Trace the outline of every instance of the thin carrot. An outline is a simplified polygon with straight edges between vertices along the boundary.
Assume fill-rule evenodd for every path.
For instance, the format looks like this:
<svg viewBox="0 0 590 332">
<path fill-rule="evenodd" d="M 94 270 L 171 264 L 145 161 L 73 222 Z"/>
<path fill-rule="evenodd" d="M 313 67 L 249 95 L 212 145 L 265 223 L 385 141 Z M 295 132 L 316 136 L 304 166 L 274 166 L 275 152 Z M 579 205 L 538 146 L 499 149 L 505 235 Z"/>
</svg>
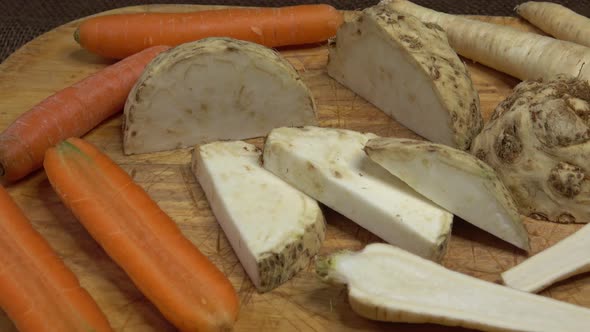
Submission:
<svg viewBox="0 0 590 332">
<path fill-rule="evenodd" d="M 122 110 L 129 92 L 141 74 L 145 66 L 159 53 L 170 47 L 164 46 L 158 46 L 129 57 L 94 74 L 52 95 L 21 115 L 7 128 L 0 135 L 0 180 L 9 181 L 15 181 L 25 176 L 42 165 L 45 151 L 55 144 L 69 137 L 78 137 L 86 133 L 112 115 Z"/>
<path fill-rule="evenodd" d="M 184 13 L 143 13 L 97 16 L 83 21 L 73 36 L 80 45 L 90 51 L 105 57 L 114 58 L 122 58 L 154 45 L 169 45 L 174 46 L 187 42 L 209 37 L 227 37 L 254 42 L 270 47 L 306 44 L 324 41 L 335 35 L 336 31 L 343 21 L 343 15 L 330 5 L 320 4 L 316 5 L 305 5 L 277 8 L 235 8 Z"/>
<path fill-rule="evenodd" d="M 35 332 L 54 331 L 67 332 L 90 331 L 112 331 L 106 318 L 88 292 L 82 287 L 74 274 L 63 262 L 42 236 L 33 228 L 29 221 L 4 188 L 0 186 L 0 306 L 12 320 L 20 332 Z"/>
<path fill-rule="evenodd" d="M 238 301 L 236 293 L 229 281 L 181 232 L 173 220 L 163 212 L 141 187 L 133 182 L 132 178 L 108 157 L 91 144 L 79 138 L 70 138 L 47 151 L 44 166 L 50 182 L 66 206 L 70 209 L 92 236 L 115 262 L 120 265 L 143 294 L 154 303 L 164 316 L 182 331 L 208 331 L 230 329 L 237 317 Z"/>
</svg>

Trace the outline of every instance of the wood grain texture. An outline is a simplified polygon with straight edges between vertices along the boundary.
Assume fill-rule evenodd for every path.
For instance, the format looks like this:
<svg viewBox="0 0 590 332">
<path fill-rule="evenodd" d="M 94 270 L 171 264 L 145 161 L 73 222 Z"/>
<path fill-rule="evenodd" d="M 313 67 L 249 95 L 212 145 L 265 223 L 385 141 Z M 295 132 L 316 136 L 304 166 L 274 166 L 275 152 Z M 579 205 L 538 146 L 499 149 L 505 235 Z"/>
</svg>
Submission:
<svg viewBox="0 0 590 332">
<path fill-rule="evenodd" d="M 84 137 L 104 151 L 123 167 L 179 225 L 184 234 L 227 274 L 240 295 L 241 311 L 235 331 L 371 331 L 384 330 L 407 331 L 467 331 L 463 329 L 429 325 L 388 324 L 369 321 L 354 314 L 348 305 L 346 288 L 322 284 L 315 276 L 311 267 L 300 273 L 292 280 L 271 292 L 261 295 L 257 293 L 243 270 L 211 212 L 202 190 L 189 170 L 190 149 L 127 157 L 122 154 L 121 117 L 116 115 Z M 74 272 L 95 299 L 117 331 L 174 331 L 172 327 L 145 298 L 122 271 L 107 256 L 59 200 L 51 188 L 43 171 L 39 171 L 7 189 L 40 232 Z M 42 35 L 19 50 L 0 65 L 0 129 L 4 129 L 21 113 L 51 94 L 104 67 L 110 62 L 82 50 L 71 38 L 76 26 L 75 21 Z M 326 75 L 327 50 L 324 44 L 305 48 L 282 49 L 282 53 L 300 73 L 316 99 L 321 125 L 373 132 L 384 136 L 417 137 L 409 131 Z M 453 232 L 448 253 L 443 263 L 448 268 L 493 282 L 498 282 L 500 273 L 526 258 L 526 254 L 455 217 Z M 324 207 L 328 226 L 327 237 L 321 253 L 327 254 L 343 248 L 360 249 L 367 243 L 381 240 L 340 215 Z M 484 118 L 488 119 L 493 109 L 519 81 L 465 59 L 480 95 Z M 561 225 L 526 219 L 534 254 L 579 229 L 581 225 Z M 590 275 L 586 274 L 560 283 L 546 290 L 543 295 L 590 308 Z M 192 6 L 153 5 L 121 9 L 117 12 L 162 11 L 185 11 L 212 7 Z M 533 31 L 531 27 L 514 18 L 478 18 Z M 0 331 L 16 331 L 8 318 L 0 313 Z M 262 139 L 250 140 L 260 146 Z"/>
</svg>

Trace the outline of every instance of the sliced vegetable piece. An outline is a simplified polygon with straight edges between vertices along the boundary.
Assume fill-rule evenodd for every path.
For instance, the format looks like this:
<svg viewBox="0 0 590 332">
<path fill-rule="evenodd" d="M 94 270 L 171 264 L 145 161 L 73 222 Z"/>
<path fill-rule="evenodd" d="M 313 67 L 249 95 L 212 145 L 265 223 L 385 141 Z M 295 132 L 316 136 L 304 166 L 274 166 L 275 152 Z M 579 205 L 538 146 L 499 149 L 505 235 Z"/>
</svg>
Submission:
<svg viewBox="0 0 590 332">
<path fill-rule="evenodd" d="M 528 235 L 513 199 L 492 168 L 469 153 L 458 150 L 443 145 L 418 140 L 395 138 L 377 138 L 369 140 L 364 150 L 372 160 L 406 183 L 413 189 L 447 210 L 482 229 L 524 250 L 530 250 Z"/>
<path fill-rule="evenodd" d="M 522 80 L 549 79 L 559 74 L 565 74 L 571 77 L 579 77 L 590 80 L 590 66 L 584 64 L 590 63 L 590 48 L 579 45 L 571 42 L 563 41 L 534 33 L 526 32 L 509 27 L 442 13 L 422 7 L 406 0 L 381 0 L 397 11 L 414 16 L 424 22 L 438 24 L 445 30 L 448 36 L 450 45 L 460 54 L 475 61 Z"/>
<path fill-rule="evenodd" d="M 324 239 L 326 226 L 322 212 L 317 202 L 280 179 L 262 167 L 261 151 L 254 146 L 241 141 L 232 142 L 215 142 L 196 147 L 193 153 L 192 170 L 204 191 L 214 214 L 223 229 L 242 265 L 259 292 L 269 291 L 290 279 L 299 271 L 309 265 L 311 258 L 317 254 Z"/>
<path fill-rule="evenodd" d="M 348 130 L 312 127 L 302 128 L 278 128 L 273 130 L 267 138 L 264 150 L 264 167 L 303 192 L 328 206 L 390 243 L 429 259 L 439 261 L 445 253 L 450 236 L 452 221 L 452 215 L 417 193 L 401 181 L 370 160 L 363 151 L 366 141 L 377 136 Z"/>
<path fill-rule="evenodd" d="M 573 42 L 581 45 L 590 46 L 590 20 L 589 18 L 579 14 L 564 6 L 556 3 L 548 2 L 529 1 L 518 5 L 514 10 L 522 17 L 545 32 L 559 39 Z"/>
<path fill-rule="evenodd" d="M 124 112 L 124 153 L 134 154 L 176 149 L 219 140 L 243 139 L 267 135 L 273 128 L 283 126 L 302 126 L 316 123 L 315 105 L 312 95 L 292 66 L 275 51 L 253 43 L 225 38 L 210 38 L 184 44 L 163 53 L 150 63 L 129 95 Z"/>
<path fill-rule="evenodd" d="M 416 133 L 430 140 L 465 150 L 469 148 L 471 141 L 483 126 L 478 94 L 475 89 L 465 66 L 448 43 L 446 35 L 441 28 L 433 24 L 424 24 L 414 17 L 400 14 L 386 5 L 378 5 L 364 10 L 356 20 L 343 24 L 338 31 L 335 39 L 330 45 L 329 51 L 328 74 Z"/>
<path fill-rule="evenodd" d="M 353 310 L 360 315 L 373 320 L 410 323 L 432 323 L 478 329 L 486 331 L 555 332 L 574 332 L 585 331 L 590 324 L 590 310 L 560 301 L 516 290 L 461 274 L 402 250 L 386 244 L 375 243 L 367 246 L 360 252 L 342 252 L 317 261 L 316 269 L 319 276 L 325 281 L 340 284 L 347 284 L 350 304 Z"/>
<path fill-rule="evenodd" d="M 232 285 L 224 274 L 183 235 L 175 223 L 126 172 L 93 145 L 81 139 L 71 138 L 46 151 L 44 165 L 49 181 L 62 201 L 72 212 L 112 259 L 123 269 L 138 288 L 160 311 L 165 317 L 181 331 L 218 331 L 231 329 L 238 315 L 238 297 Z"/>
<path fill-rule="evenodd" d="M 578 274 L 590 271 L 590 225 L 586 225 L 573 234 L 552 246 L 537 254 L 527 259 L 521 263 L 502 273 L 502 279 L 505 285 L 517 289 L 528 292 L 536 292 L 540 291 L 554 283 Z"/>
</svg>

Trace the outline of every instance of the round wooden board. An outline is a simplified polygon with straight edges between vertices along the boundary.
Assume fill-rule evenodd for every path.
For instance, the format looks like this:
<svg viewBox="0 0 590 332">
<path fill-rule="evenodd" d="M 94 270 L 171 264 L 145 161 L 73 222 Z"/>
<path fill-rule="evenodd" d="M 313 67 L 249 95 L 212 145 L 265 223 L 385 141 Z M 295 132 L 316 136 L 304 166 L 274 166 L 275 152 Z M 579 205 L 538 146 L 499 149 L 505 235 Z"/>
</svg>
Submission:
<svg viewBox="0 0 590 332">
<path fill-rule="evenodd" d="M 121 117 L 117 115 L 89 133 L 86 138 L 103 150 L 125 169 L 178 224 L 185 235 L 228 275 L 240 296 L 241 310 L 235 331 L 344 331 L 348 330 L 443 331 L 466 331 L 462 329 L 431 325 L 389 324 L 370 321 L 355 315 L 348 304 L 346 288 L 327 285 L 318 280 L 310 267 L 282 286 L 268 293 L 258 294 L 245 274 L 211 212 L 201 189 L 189 169 L 190 149 L 185 150 L 127 157 L 121 153 Z M 31 220 L 35 228 L 46 238 L 77 276 L 105 313 L 116 331 L 171 331 L 175 330 L 137 289 L 119 267 L 115 265 L 59 200 L 51 188 L 43 171 L 39 171 L 24 180 L 9 187 L 9 191 Z M 16 52 L 0 65 L 0 129 L 7 127 L 18 115 L 51 94 L 111 63 L 79 48 L 72 37 L 77 23 L 73 22 L 57 28 L 35 39 Z M 318 106 L 321 125 L 372 132 L 384 136 L 417 137 L 409 131 L 326 75 L 327 51 L 324 44 L 315 47 L 281 50 L 283 54 L 299 72 L 314 94 Z M 500 273 L 526 258 L 526 254 L 455 217 L 451 244 L 443 264 L 451 269 L 497 283 Z M 359 249 L 368 243 L 381 240 L 350 221 L 325 207 L 328 231 L 321 253 L 327 254 L 343 248 Z M 518 81 L 512 78 L 466 60 L 481 99 L 485 119 Z M 581 225 L 562 225 L 525 219 L 534 254 L 579 229 Z M 590 308 L 590 276 L 586 274 L 565 281 L 546 290 L 543 295 Z M 185 11 L 209 8 L 204 6 L 153 5 L 120 9 L 113 12 L 166 11 Z M 478 18 L 528 30 L 534 29 L 515 18 Z M 5 315 L 0 314 L 0 331 L 16 331 Z M 260 146 L 262 139 L 251 141 Z"/>
</svg>

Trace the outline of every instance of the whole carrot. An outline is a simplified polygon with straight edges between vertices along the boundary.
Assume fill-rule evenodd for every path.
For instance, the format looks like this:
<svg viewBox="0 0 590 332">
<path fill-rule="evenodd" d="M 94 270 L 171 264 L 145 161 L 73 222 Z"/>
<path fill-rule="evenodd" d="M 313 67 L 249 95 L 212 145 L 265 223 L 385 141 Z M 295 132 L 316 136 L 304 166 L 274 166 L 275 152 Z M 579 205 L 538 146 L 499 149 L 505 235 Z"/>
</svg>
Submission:
<svg viewBox="0 0 590 332">
<path fill-rule="evenodd" d="M 120 265 L 143 294 L 154 303 L 164 316 L 182 331 L 214 331 L 230 329 L 236 319 L 238 311 L 238 301 L 236 293 L 229 281 L 189 240 L 184 237 L 173 220 L 161 210 L 140 186 L 134 183 L 130 176 L 90 143 L 78 138 L 70 138 L 47 151 L 44 163 L 45 170 L 51 184 L 66 206 L 70 209 L 92 236 L 115 262 Z"/>
<path fill-rule="evenodd" d="M 129 92 L 141 74 L 145 66 L 159 53 L 170 47 L 164 46 L 158 46 L 129 57 L 94 74 L 52 95 L 21 115 L 7 128 L 0 135 L 0 180 L 9 181 L 15 181 L 25 176 L 42 165 L 45 151 L 55 144 L 69 137 L 79 137 L 86 133 L 112 115 L 122 110 Z"/>
<path fill-rule="evenodd" d="M 0 306 L 12 320 L 20 332 L 38 332 L 53 331 L 58 332 L 99 331 L 112 331 L 106 318 L 97 305 L 85 289 L 81 287 L 77 278 L 60 259 L 46 241 L 32 226 L 29 221 L 2 186 L 0 188 Z"/>
<path fill-rule="evenodd" d="M 324 41 L 333 36 L 343 20 L 342 14 L 329 5 L 319 4 L 317 5 L 305 5 L 277 8 L 237 8 L 181 13 L 153 13 L 119 14 L 93 17 L 82 22 L 74 35 L 77 42 L 86 49 L 102 56 L 112 58 L 122 58 L 154 45 L 169 45 L 174 46 L 187 42 L 209 37 L 227 37 L 254 42 L 270 47 L 314 43 Z"/>
</svg>

